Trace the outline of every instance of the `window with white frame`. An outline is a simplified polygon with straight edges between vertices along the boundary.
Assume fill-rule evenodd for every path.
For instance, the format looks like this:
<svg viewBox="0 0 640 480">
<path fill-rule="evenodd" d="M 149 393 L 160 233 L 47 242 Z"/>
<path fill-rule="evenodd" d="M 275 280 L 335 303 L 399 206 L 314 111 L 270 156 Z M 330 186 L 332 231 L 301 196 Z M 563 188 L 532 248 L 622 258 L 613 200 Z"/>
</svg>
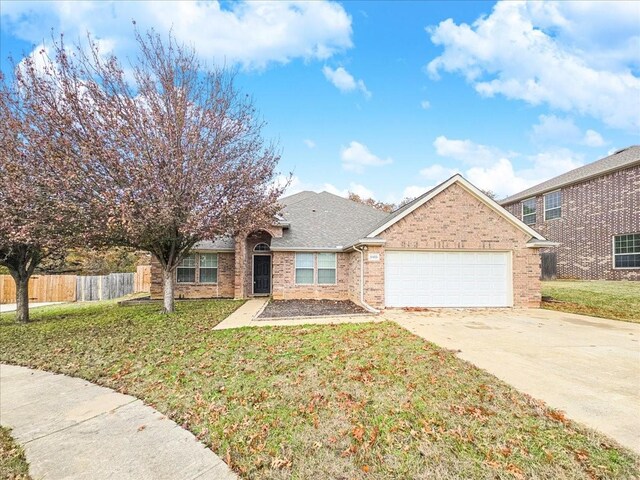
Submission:
<svg viewBox="0 0 640 480">
<path fill-rule="evenodd" d="M 195 283 L 196 277 L 196 254 L 192 253 L 185 256 L 177 266 L 176 279 L 177 283 Z"/>
<path fill-rule="evenodd" d="M 270 248 L 268 244 L 266 243 L 259 243 L 254 247 L 254 251 L 259 252 L 269 252 L 270 250 Z"/>
<path fill-rule="evenodd" d="M 544 195 L 544 219 L 549 220 L 559 218 L 561 217 L 562 191 L 558 190 Z"/>
<path fill-rule="evenodd" d="M 295 283 L 301 285 L 310 284 L 314 283 L 314 253 L 295 253 Z"/>
<path fill-rule="evenodd" d="M 217 283 L 218 265 L 218 255 L 214 253 L 199 253 L 199 283 Z"/>
<path fill-rule="evenodd" d="M 531 198 L 526 200 L 522 201 L 522 219 L 525 224 L 530 225 L 536 223 L 536 198 Z"/>
<path fill-rule="evenodd" d="M 614 243 L 613 247 L 614 251 L 614 268 L 640 268 L 640 233 L 613 236 L 614 238 Z"/>
<path fill-rule="evenodd" d="M 336 284 L 336 275 L 337 261 L 335 253 L 317 253 L 317 269 L 318 267 L 317 280 L 317 284 Z"/>
</svg>

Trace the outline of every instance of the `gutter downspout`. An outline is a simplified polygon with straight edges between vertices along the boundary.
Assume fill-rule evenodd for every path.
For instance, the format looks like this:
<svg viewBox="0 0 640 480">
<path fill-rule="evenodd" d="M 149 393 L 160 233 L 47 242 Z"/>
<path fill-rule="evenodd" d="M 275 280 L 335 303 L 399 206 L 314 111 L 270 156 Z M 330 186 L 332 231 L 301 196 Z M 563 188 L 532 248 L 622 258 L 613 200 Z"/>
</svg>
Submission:
<svg viewBox="0 0 640 480">
<path fill-rule="evenodd" d="M 364 299 L 364 250 L 359 250 L 354 244 L 353 248 L 360 253 L 360 260 L 361 258 L 360 267 L 360 300 L 363 307 L 367 310 L 372 313 L 380 313 L 380 310 L 374 308 L 367 304 Z"/>
</svg>

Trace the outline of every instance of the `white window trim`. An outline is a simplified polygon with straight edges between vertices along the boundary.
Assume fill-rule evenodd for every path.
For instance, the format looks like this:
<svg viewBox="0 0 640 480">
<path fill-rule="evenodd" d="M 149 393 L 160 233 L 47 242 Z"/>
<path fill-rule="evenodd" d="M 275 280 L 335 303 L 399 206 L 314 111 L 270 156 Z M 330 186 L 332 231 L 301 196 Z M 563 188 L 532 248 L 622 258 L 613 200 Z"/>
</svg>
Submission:
<svg viewBox="0 0 640 480">
<path fill-rule="evenodd" d="M 317 286 L 321 287 L 330 286 L 334 286 L 338 284 L 338 252 L 295 252 L 294 257 L 294 286 L 302 286 L 300 287 L 308 286 Z M 330 253 L 334 255 L 335 283 L 318 283 L 318 253 Z M 297 279 L 296 270 L 298 269 L 297 264 L 297 254 L 313 254 L 313 283 L 297 283 Z M 305 268 L 303 269 L 307 270 L 310 268 Z"/>
<path fill-rule="evenodd" d="M 543 194 L 544 214 L 544 221 L 549 221 L 556 220 L 562 218 L 562 206 L 563 200 L 562 189 L 558 189 L 553 191 L 547 192 Z M 561 194 L 561 198 L 560 205 L 549 210 L 553 210 L 560 209 L 560 216 L 554 218 L 548 219 L 547 216 L 547 212 L 548 210 L 546 204 L 546 196 L 556 192 L 560 192 Z"/>
<path fill-rule="evenodd" d="M 219 262 L 220 258 L 218 252 L 192 252 L 195 256 L 195 282 L 179 282 L 177 278 L 177 272 L 180 267 L 176 267 L 174 275 L 174 281 L 176 285 L 198 285 L 213 286 L 217 286 L 219 282 Z M 216 267 L 216 282 L 200 282 L 200 253 L 209 254 L 213 254 L 217 256 L 218 260 L 218 267 Z"/>
<path fill-rule="evenodd" d="M 294 265 L 293 263 L 294 270 L 294 286 L 311 286 L 316 285 L 316 266 L 317 262 L 316 257 L 316 252 L 294 252 Z M 297 283 L 297 256 L 300 254 L 306 255 L 309 254 L 313 255 L 313 266 L 311 267 L 312 273 L 312 283 Z M 305 267 L 306 268 L 301 267 L 300 270 L 308 270 L 311 268 Z"/>
<path fill-rule="evenodd" d="M 640 267 L 616 267 L 616 263 L 615 260 L 617 255 L 630 255 L 629 253 L 617 254 L 615 252 L 615 241 L 616 237 L 630 235 L 640 235 L 640 232 L 633 232 L 631 233 L 623 233 L 612 236 L 612 269 L 617 270 L 636 270 L 640 269 Z M 640 253 L 631 253 L 631 255 L 640 255 Z"/>
<path fill-rule="evenodd" d="M 219 257 L 218 253 L 208 252 L 197 252 L 197 284 L 206 285 L 218 285 L 219 263 Z M 215 266 L 216 274 L 216 282 L 205 282 L 201 281 L 200 274 L 201 267 L 200 260 L 200 256 L 204 254 L 205 255 L 216 255 L 216 268 Z M 213 269 L 213 267 L 203 267 L 206 269 Z"/>
<path fill-rule="evenodd" d="M 337 253 L 329 252 L 319 252 L 321 253 L 325 253 L 332 254 L 334 257 L 334 263 L 335 277 L 334 275 L 335 281 L 332 283 L 319 283 L 319 281 L 316 283 L 320 286 L 333 286 L 337 285 L 338 280 L 337 271 L 338 273 L 337 262 Z M 315 254 L 316 258 L 316 278 L 317 280 L 318 276 L 320 268 L 318 262 L 318 253 Z M 327 268 L 322 268 L 327 270 L 329 269 Z"/>
<path fill-rule="evenodd" d="M 536 224 L 538 219 L 537 212 L 537 198 L 535 197 L 531 197 L 521 201 L 521 214 L 522 222 L 526 224 L 527 225 L 534 225 Z M 528 216 L 534 215 L 536 217 L 536 221 L 535 221 L 531 223 L 527 223 L 525 220 L 524 207 L 524 203 L 530 200 L 534 200 L 535 206 L 535 210 L 534 212 L 527 215 Z"/>
</svg>

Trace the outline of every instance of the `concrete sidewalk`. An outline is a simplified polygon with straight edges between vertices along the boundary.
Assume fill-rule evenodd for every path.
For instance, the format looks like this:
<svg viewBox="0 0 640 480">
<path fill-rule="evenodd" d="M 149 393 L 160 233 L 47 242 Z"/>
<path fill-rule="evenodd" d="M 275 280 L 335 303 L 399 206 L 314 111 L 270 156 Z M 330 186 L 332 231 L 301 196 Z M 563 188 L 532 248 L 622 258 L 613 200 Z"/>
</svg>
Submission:
<svg viewBox="0 0 640 480">
<path fill-rule="evenodd" d="M 17 306 L 14 302 L 9 304 L 0 304 L 0 313 L 4 313 L 11 312 L 15 311 Z M 61 304 L 66 302 L 42 302 L 40 303 L 29 303 L 29 309 L 31 309 L 53 305 Z"/>
<path fill-rule="evenodd" d="M 136 398 L 101 387 L 80 379 L 22 367 L 0 364 L 0 424 L 11 429 L 13 437 L 24 449 L 30 468 L 29 473 L 33 478 L 60 479 L 176 480 L 233 479 L 237 477 L 220 458 L 202 444 L 191 434 Z"/>
</svg>

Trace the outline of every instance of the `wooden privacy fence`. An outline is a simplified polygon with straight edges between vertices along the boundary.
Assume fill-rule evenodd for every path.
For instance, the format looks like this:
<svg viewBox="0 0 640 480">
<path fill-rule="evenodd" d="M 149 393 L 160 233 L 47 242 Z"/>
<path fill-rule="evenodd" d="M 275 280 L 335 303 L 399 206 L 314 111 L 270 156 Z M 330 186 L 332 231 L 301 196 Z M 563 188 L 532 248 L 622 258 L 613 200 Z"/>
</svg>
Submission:
<svg viewBox="0 0 640 480">
<path fill-rule="evenodd" d="M 75 300 L 76 284 L 76 275 L 33 275 L 29 282 L 29 299 L 33 302 L 62 302 Z M 4 304 L 16 302 L 16 287 L 13 278 L 9 275 L 0 275 L 0 303 Z"/>
<path fill-rule="evenodd" d="M 101 276 L 53 275 L 38 275 L 31 278 L 29 284 L 29 298 L 31 302 L 65 302 L 103 300 L 117 298 L 131 293 L 150 292 L 150 266 L 139 266 L 136 273 L 117 273 Z M 14 281 L 10 275 L 0 275 L 0 304 L 15 303 L 16 290 Z"/>
</svg>

